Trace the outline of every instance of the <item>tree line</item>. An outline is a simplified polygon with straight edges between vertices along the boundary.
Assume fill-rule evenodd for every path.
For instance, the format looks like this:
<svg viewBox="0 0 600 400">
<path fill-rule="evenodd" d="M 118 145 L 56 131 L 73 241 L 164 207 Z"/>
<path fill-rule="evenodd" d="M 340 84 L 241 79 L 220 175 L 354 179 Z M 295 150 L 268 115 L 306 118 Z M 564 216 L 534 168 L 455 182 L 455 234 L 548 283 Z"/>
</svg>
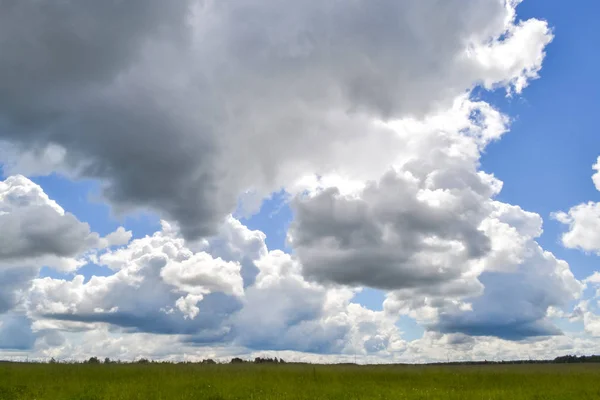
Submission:
<svg viewBox="0 0 600 400">
<path fill-rule="evenodd" d="M 84 364 L 161 364 L 212 364 L 225 363 L 223 362 L 218 362 L 212 359 L 205 359 L 197 362 L 189 361 L 178 362 L 166 361 L 155 361 L 143 358 L 130 362 L 118 360 L 112 360 L 107 357 L 102 361 L 97 357 L 91 357 L 82 363 Z M 282 358 L 257 357 L 253 360 L 245 360 L 238 357 L 234 357 L 228 363 L 233 364 L 286 364 L 285 360 Z M 53 358 L 52 357 L 48 362 L 52 364 L 60 362 Z"/>
<path fill-rule="evenodd" d="M 286 364 L 286 361 L 282 358 L 257 357 L 252 360 L 248 360 L 237 357 L 232 358 L 229 362 L 217 361 L 209 358 L 199 361 L 184 361 L 180 362 L 168 361 L 156 361 L 145 358 L 142 358 L 132 361 L 111 360 L 107 356 L 103 361 L 97 357 L 91 357 L 81 363 L 86 364 L 206 364 L 259 364 Z M 600 355 L 581 356 L 573 355 L 560 356 L 550 360 L 520 360 L 498 361 L 461 361 L 449 362 L 429 363 L 435 365 L 473 365 L 496 364 L 553 364 L 576 363 L 600 363 Z M 47 363 L 53 364 L 58 363 L 78 363 L 75 361 L 59 361 L 52 357 Z"/>
</svg>

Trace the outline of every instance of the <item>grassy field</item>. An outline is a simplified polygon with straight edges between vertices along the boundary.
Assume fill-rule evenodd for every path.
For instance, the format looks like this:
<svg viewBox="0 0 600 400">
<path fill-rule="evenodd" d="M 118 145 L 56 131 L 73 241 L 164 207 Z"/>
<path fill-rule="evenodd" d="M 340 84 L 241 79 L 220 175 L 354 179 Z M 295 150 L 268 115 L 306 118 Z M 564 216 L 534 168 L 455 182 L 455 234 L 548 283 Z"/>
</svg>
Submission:
<svg viewBox="0 0 600 400">
<path fill-rule="evenodd" d="M 139 365 L 94 365 L 0 364 L 0 399 L 74 400 L 109 399 L 335 399 L 457 399 L 465 400 L 518 399 L 572 399 L 577 400 L 600 399 L 600 364 L 552 365 L 413 366 L 327 366 L 289 365 L 171 365 L 161 364 Z"/>
</svg>

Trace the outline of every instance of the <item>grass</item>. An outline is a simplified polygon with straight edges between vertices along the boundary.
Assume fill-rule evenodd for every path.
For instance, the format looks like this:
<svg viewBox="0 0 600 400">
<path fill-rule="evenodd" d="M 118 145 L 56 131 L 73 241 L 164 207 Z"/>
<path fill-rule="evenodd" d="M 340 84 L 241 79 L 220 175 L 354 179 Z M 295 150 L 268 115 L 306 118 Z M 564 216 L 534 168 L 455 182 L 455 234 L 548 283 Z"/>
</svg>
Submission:
<svg viewBox="0 0 600 400">
<path fill-rule="evenodd" d="M 484 400 L 499 399 L 575 400 L 600 399 L 600 364 L 552 365 L 490 365 L 468 366 L 351 366 L 269 365 L 210 365 L 170 364 L 128 365 L 10 364 L 0 364 L 0 400 L 31 399 L 46 400 L 163 399 L 209 399 L 213 400 L 244 399 L 436 399 Z"/>
</svg>

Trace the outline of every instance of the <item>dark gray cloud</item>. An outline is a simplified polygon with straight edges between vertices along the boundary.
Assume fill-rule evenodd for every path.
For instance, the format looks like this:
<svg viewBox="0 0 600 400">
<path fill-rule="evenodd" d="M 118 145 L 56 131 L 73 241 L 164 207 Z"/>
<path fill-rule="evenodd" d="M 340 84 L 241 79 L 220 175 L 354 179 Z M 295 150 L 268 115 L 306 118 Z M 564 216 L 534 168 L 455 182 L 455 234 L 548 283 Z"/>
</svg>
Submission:
<svg viewBox="0 0 600 400">
<path fill-rule="evenodd" d="M 4 56 L 0 62 L 0 108 L 4 117 L 13 127 L 22 128 L 12 134 L 31 137 L 33 144 L 46 140 L 43 136 L 51 132 L 41 133 L 38 129 L 47 130 L 48 125 L 69 113 L 69 107 L 77 103 L 83 91 L 100 89 L 129 67 L 138 57 L 148 43 L 158 37 L 171 36 L 182 39 L 185 28 L 184 19 L 190 2 L 180 1 L 172 4 L 157 0 L 144 1 L 134 0 L 125 2 L 116 0 L 97 2 L 92 0 L 48 2 L 7 0 L 0 2 L 0 47 Z"/>
<path fill-rule="evenodd" d="M 484 199 L 469 188 L 453 191 L 456 200 L 444 207 L 433 205 L 418 199 L 418 194 L 423 184 L 394 172 L 389 172 L 378 182 L 369 183 L 357 196 L 342 196 L 336 188 L 327 189 L 313 196 L 298 196 L 293 203 L 295 218 L 290 227 L 290 236 L 294 250 L 301 261 L 305 275 L 316 280 L 356 286 L 367 286 L 384 289 L 395 289 L 430 286 L 458 279 L 468 268 L 468 260 L 484 257 L 490 248 L 489 238 L 477 228 L 485 216 Z"/>
<path fill-rule="evenodd" d="M 54 255 L 60 257 L 68 257 L 76 255 L 87 248 L 94 241 L 87 223 L 83 223 L 71 214 L 61 215 L 51 208 L 43 206 L 34 206 L 12 212 L 10 214 L 0 215 L 0 224 L 2 228 L 2 235 L 0 235 L 0 260 L 22 259 L 39 257 L 46 255 Z"/>
<path fill-rule="evenodd" d="M 534 76 L 540 65 L 543 48 L 550 38 L 545 24 L 533 21 L 540 34 L 531 45 L 533 56 L 504 51 L 517 59 L 492 69 L 486 60 L 465 56 L 467 48 L 493 51 L 501 44 L 514 45 L 510 34 L 498 43 L 492 41 L 510 28 L 512 9 L 503 0 L 449 1 L 440 6 L 439 2 L 356 1 L 351 6 L 337 1 L 259 1 L 223 2 L 185 1 L 80 1 L 42 2 L 33 0 L 9 1 L 0 2 L 0 137 L 14 149 L 31 155 L 53 153 L 52 166 L 69 174 L 102 180 L 104 196 L 120 211 L 148 207 L 179 223 L 187 239 L 213 234 L 222 218 L 235 209 L 239 195 L 252 188 L 262 196 L 280 188 L 301 175 L 352 165 L 358 150 L 369 148 L 374 155 L 351 167 L 360 170 L 393 158 L 396 139 L 386 130 L 373 125 L 372 118 L 420 115 L 450 104 L 454 98 L 479 83 L 509 85 L 517 79 Z"/>
<path fill-rule="evenodd" d="M 243 304 L 239 296 L 243 294 L 242 272 L 235 268 L 236 263 L 243 262 L 240 268 L 256 269 L 252 261 L 265 252 L 264 235 L 250 231 L 231 218 L 228 224 L 221 228 L 221 236 L 207 242 L 195 243 L 195 252 L 188 248 L 176 228 L 165 223 L 162 230 L 152 236 L 134 240 L 126 247 L 106 252 L 99 256 L 98 262 L 115 270 L 114 275 L 102 277 L 96 276 L 86 282 L 82 276 L 77 276 L 71 280 L 63 280 L 46 278 L 34 280 L 32 289 L 28 293 L 26 304 L 30 313 L 40 319 L 66 322 L 97 323 L 107 323 L 130 332 L 189 335 L 191 340 L 206 341 L 212 338 L 219 341 L 230 340 L 228 333 L 231 329 L 230 316 L 242 308 Z M 220 249 L 219 254 L 223 259 L 215 259 L 203 251 L 207 248 Z M 187 308 L 178 303 L 188 295 L 193 296 Z M 197 302 L 201 306 L 195 309 Z"/>
<path fill-rule="evenodd" d="M 147 207 L 176 222 L 182 232 L 159 234 L 100 260 L 116 272 L 110 277 L 35 280 L 26 303 L 28 312 L 45 323 L 104 322 L 127 331 L 186 335 L 192 343 L 230 342 L 256 349 L 291 349 L 320 352 L 363 351 L 376 352 L 395 341 L 397 328 L 384 315 L 350 304 L 351 291 L 306 281 L 303 275 L 327 283 L 420 291 L 435 298 L 426 306 L 444 312 L 438 330 L 480 332 L 479 324 L 496 295 L 492 288 L 468 311 L 452 308 L 451 301 L 480 293 L 477 262 L 495 251 L 481 225 L 487 217 L 497 181 L 478 172 L 481 147 L 502 134 L 505 124 L 475 114 L 476 119 L 497 124 L 493 127 L 455 126 L 455 114 L 433 127 L 441 133 L 430 134 L 429 119 L 416 129 L 383 127 L 375 120 L 421 116 L 448 107 L 475 85 L 522 87 L 540 69 L 544 46 L 552 39 L 544 22 L 532 20 L 517 24 L 512 20 L 515 2 L 496 0 L 407 2 L 359 0 L 349 4 L 335 0 L 207 2 L 203 1 L 67 1 L 51 3 L 30 0 L 0 2 L 0 138 L 18 153 L 48 156 L 49 165 L 68 175 L 100 179 L 104 195 L 119 212 Z M 238 247 L 229 236 L 192 246 L 191 240 L 216 234 L 221 221 L 237 207 L 240 194 L 253 189 L 258 198 L 292 184 L 298 177 L 335 172 L 361 180 L 376 179 L 353 198 L 331 188 L 310 197 L 298 197 L 294 204 L 297 218 L 290 231 L 298 261 L 280 254 L 267 257 L 263 238 L 243 235 Z M 13 258 L 36 254 L 73 255 L 97 238 L 85 226 L 49 204 L 32 206 L 53 208 L 62 218 L 39 214 L 46 222 L 33 227 L 29 216 L 1 213 L 18 234 L 3 250 Z M 168 283 L 160 273 L 169 263 L 180 263 L 203 251 L 241 265 L 244 294 L 234 298 L 218 292 L 219 272 L 188 274 L 193 268 L 174 268 Z M 514 331 L 532 333 L 543 319 L 543 308 L 529 311 Z M 540 305 L 557 304 L 571 293 L 558 281 L 548 287 L 561 295 Z M 497 323 L 510 329 L 510 316 L 501 315 Z M 535 304 L 536 299 L 525 299 L 514 308 Z M 392 163 L 398 169 L 379 178 Z M 1 302 L 15 303 L 14 293 Z"/>
<path fill-rule="evenodd" d="M 551 253 L 543 250 L 535 240 L 541 233 L 541 218 L 536 214 L 524 211 L 519 207 L 492 201 L 489 216 L 482 225 L 490 238 L 491 250 L 487 255 L 473 264 L 474 270 L 464 279 L 446 283 L 434 288 L 399 290 L 389 294 L 384 306 L 389 313 L 397 312 L 410 315 L 431 331 L 493 337 L 511 340 L 521 340 L 532 337 L 560 335 L 561 331 L 550 320 L 550 308 L 562 309 L 581 295 L 583 286 L 573 275 L 566 262 L 558 259 Z"/>
<path fill-rule="evenodd" d="M 42 256 L 67 257 L 72 257 L 91 247 L 99 244 L 100 239 L 98 235 L 91 232 L 88 224 L 81 222 L 72 214 L 67 213 L 54 202 L 48 198 L 40 187 L 28 179 L 22 176 L 8 177 L 5 181 L 0 181 L 0 224 L 2 228 L 0 236 L 0 263 L 13 262 L 31 264 L 31 260 Z"/>
<path fill-rule="evenodd" d="M 509 340 L 521 340 L 529 337 L 561 335 L 562 331 L 547 318 L 547 311 L 550 306 L 560 307 L 576 297 L 578 288 L 576 282 L 570 283 L 561 281 L 569 276 L 562 277 L 553 274 L 552 269 L 556 268 L 550 256 L 546 259 L 540 258 L 514 273 L 501 273 L 485 272 L 478 278 L 485 288 L 480 296 L 470 299 L 471 309 L 463 311 L 449 310 L 441 313 L 438 321 L 428 328 L 443 333 L 462 333 L 473 336 L 492 336 Z"/>
<path fill-rule="evenodd" d="M 189 335 L 189 342 L 201 342 L 205 344 L 219 342 L 225 342 L 233 340 L 230 334 L 231 325 L 226 322 L 230 316 L 241 309 L 242 305 L 239 300 L 221 293 L 214 293 L 206 296 L 202 301 L 200 311 L 194 319 L 184 319 L 177 313 L 168 314 L 158 308 L 148 308 L 143 311 L 130 307 L 125 304 L 127 300 L 121 297 L 123 303 L 121 307 L 122 311 L 118 311 L 107 313 L 88 313 L 84 312 L 72 313 L 48 313 L 37 317 L 61 321 L 91 323 L 106 323 L 123 328 L 128 332 L 141 332 L 168 335 Z M 155 293 L 161 300 L 161 304 L 170 305 L 174 304 L 178 297 L 175 293 L 169 296 L 163 293 Z M 145 296 L 141 293 L 133 290 L 133 295 Z M 112 294 L 117 296 L 120 294 L 116 292 Z"/>
<path fill-rule="evenodd" d="M 562 335 L 562 331 L 550 322 L 543 320 L 536 321 L 526 320 L 498 321 L 491 318 L 484 320 L 475 318 L 471 321 L 468 317 L 464 316 L 459 321 L 450 319 L 447 322 L 443 316 L 439 324 L 434 327 L 434 330 L 443 333 L 463 333 L 470 336 L 492 336 L 508 340 L 521 340 L 533 337 L 542 336 Z"/>
<path fill-rule="evenodd" d="M 299 266 L 289 255 L 279 251 L 268 253 L 263 232 L 251 231 L 230 217 L 217 237 L 189 244 L 189 249 L 174 227 L 164 223 L 163 230 L 150 237 L 134 240 L 126 247 L 105 253 L 97 260 L 116 271 L 114 275 L 106 277 L 92 277 L 87 283 L 81 275 L 69 280 L 46 278 L 35 279 L 25 301 L 29 316 L 39 321 L 40 326 L 68 331 L 93 328 L 95 323 L 105 323 L 125 333 L 149 333 L 163 335 L 178 335 L 183 342 L 195 346 L 205 346 L 227 344 L 257 350 L 292 350 L 327 354 L 347 352 L 349 347 L 357 346 L 357 351 L 376 352 L 381 350 L 381 344 L 398 337 L 397 327 L 383 315 L 349 303 L 354 293 L 347 289 L 330 290 L 322 286 L 309 283 L 301 277 Z M 222 282 L 217 271 L 211 268 L 206 250 L 217 253 L 222 259 L 211 259 L 215 266 L 221 266 L 225 261 L 241 263 L 239 286 L 234 297 L 223 285 L 206 284 L 208 271 L 216 282 Z M 204 273 L 202 281 L 178 285 L 163 272 L 174 263 L 185 263 L 191 260 L 201 260 L 192 267 L 199 273 Z M 171 268 L 169 276 L 181 273 L 185 276 L 191 270 Z M 251 277 L 241 294 L 241 278 L 244 274 Z M 252 270 L 248 275 L 242 271 L 250 265 Z M 227 279 L 231 271 L 222 271 Z"/>
</svg>

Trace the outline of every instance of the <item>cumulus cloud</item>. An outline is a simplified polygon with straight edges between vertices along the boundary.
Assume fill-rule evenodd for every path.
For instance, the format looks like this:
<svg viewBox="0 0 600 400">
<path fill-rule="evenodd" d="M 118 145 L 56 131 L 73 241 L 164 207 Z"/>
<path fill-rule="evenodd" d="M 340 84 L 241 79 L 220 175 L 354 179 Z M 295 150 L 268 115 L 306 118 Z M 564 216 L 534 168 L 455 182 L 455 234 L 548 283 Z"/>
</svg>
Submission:
<svg viewBox="0 0 600 400">
<path fill-rule="evenodd" d="M 572 274 L 567 263 L 541 248 L 535 239 L 542 234 L 542 220 L 539 215 L 496 200 L 503 183 L 479 169 L 479 158 L 486 145 L 506 132 L 506 119 L 487 106 L 466 101 L 443 114 L 421 121 L 400 121 L 391 125 L 407 143 L 404 153 L 400 153 L 391 170 L 375 181 L 345 183 L 339 179 L 322 179 L 314 184 L 307 184 L 291 204 L 296 216 L 290 227 L 289 242 L 302 265 L 303 272 L 310 280 L 353 286 L 366 286 L 389 290 L 384 308 L 391 314 L 403 314 L 412 317 L 433 331 L 481 336 L 493 336 L 514 340 L 535 336 L 555 335 L 561 332 L 546 318 L 548 307 L 564 308 L 580 295 L 583 286 Z"/>
<path fill-rule="evenodd" d="M 42 188 L 23 176 L 13 176 L 0 183 L 0 224 L 2 228 L 2 235 L 0 239 L 0 260 L 6 260 L 24 258 L 33 258 L 48 254 L 63 257 L 72 256 L 81 252 L 91 245 L 97 237 L 92 235 L 88 224 L 78 221 L 76 217 L 67 213 L 44 193 Z"/>
<path fill-rule="evenodd" d="M 130 332 L 178 335 L 178 340 L 192 346 L 227 344 L 253 350 L 291 350 L 318 353 L 349 353 L 370 354 L 388 350 L 391 346 L 402 347 L 402 342 L 394 317 L 381 312 L 374 312 L 351 302 L 355 292 L 344 288 L 332 289 L 306 281 L 297 262 L 288 254 L 278 251 L 268 252 L 261 232 L 249 230 L 230 216 L 218 236 L 195 242 L 186 242 L 176 226 L 163 222 L 163 229 L 151 236 L 134 240 L 125 247 L 104 253 L 98 259 L 98 263 L 106 265 L 116 272 L 108 277 L 93 276 L 87 283 L 81 274 L 70 280 L 47 278 L 35 279 L 27 295 L 27 313 L 34 320 L 33 331 L 86 331 L 106 324 Z M 257 272 L 244 287 L 241 269 L 249 267 L 249 261 Z M 220 253 L 218 258 L 210 253 Z"/>
<path fill-rule="evenodd" d="M 134 240 L 125 247 L 107 251 L 99 256 L 97 262 L 116 271 L 112 276 L 93 276 L 87 283 L 82 275 L 78 275 L 71 280 L 44 278 L 35 280 L 28 296 L 28 311 L 40 319 L 55 319 L 73 322 L 96 323 L 108 323 L 134 330 L 159 333 L 194 333 L 201 329 L 219 328 L 225 314 L 238 308 L 239 301 L 234 298 L 244 293 L 239 261 L 232 257 L 227 261 L 212 256 L 201 250 L 195 252 L 189 249 L 176 228 L 163 221 L 163 229 L 150 236 Z M 200 301 L 209 304 L 205 313 L 200 312 L 196 306 Z"/>
<path fill-rule="evenodd" d="M 310 198 L 297 198 L 294 204 L 295 218 L 291 228 L 290 240 L 303 264 L 305 274 L 322 281 L 359 286 L 363 285 L 385 289 L 419 287 L 459 278 L 468 266 L 468 260 L 484 255 L 489 250 L 489 242 L 483 232 L 477 229 L 485 212 L 469 206 L 484 203 L 476 199 L 477 194 L 471 192 L 465 193 L 458 189 L 440 193 L 425 188 L 423 197 L 431 194 L 431 201 L 442 201 L 444 205 L 435 204 L 418 198 L 422 188 L 418 179 L 409 173 L 389 172 L 377 183 L 369 183 L 365 189 L 355 197 L 343 196 L 334 188 L 325 190 Z M 471 197 L 462 202 L 464 197 Z"/>
<path fill-rule="evenodd" d="M 35 341 L 35 336 L 31 329 L 31 322 L 26 317 L 12 314 L 0 315 L 0 350 L 4 349 L 17 350 L 27 350 L 32 348 Z"/>
<path fill-rule="evenodd" d="M 600 158 L 599 156 L 597 162 L 593 167 L 593 169 L 597 172 L 593 175 L 592 179 L 598 191 L 600 191 Z"/>
<path fill-rule="evenodd" d="M 121 228 L 104 238 L 91 231 L 88 224 L 80 221 L 73 215 L 67 212 L 45 194 L 41 187 L 24 176 L 10 176 L 0 183 L 0 314 L 11 310 L 21 301 L 31 282 L 38 274 L 40 267 L 45 266 L 64 272 L 74 271 L 86 263 L 85 256 L 88 252 L 109 246 L 125 243 L 132 234 Z"/>
<path fill-rule="evenodd" d="M 564 246 L 568 248 L 579 249 L 588 252 L 595 252 L 600 254 L 600 203 L 592 202 L 580 204 L 571 208 L 567 213 L 561 212 L 553 214 L 554 218 L 563 224 L 568 225 L 568 231 L 562 235 L 561 241 Z"/>
<path fill-rule="evenodd" d="M 406 350 L 398 359 L 415 362 L 429 362 L 433 361 L 444 362 L 448 359 L 460 361 L 485 360 L 491 361 L 536 359 L 537 360 L 552 359 L 558 356 L 562 356 L 566 353 L 581 355 L 597 353 L 599 346 L 598 341 L 590 338 L 564 335 L 560 336 L 555 336 L 533 340 L 513 341 L 491 337 L 470 337 L 459 334 L 442 334 L 435 332 L 426 332 L 422 338 L 409 343 Z"/>
<path fill-rule="evenodd" d="M 566 212 L 557 212 L 552 214 L 552 217 L 561 223 L 568 226 L 568 230 L 562 235 L 561 239 L 562 243 L 565 247 L 600 254 L 600 203 L 591 201 L 574 206 Z M 597 189 L 600 190 L 600 156 L 598 162 L 592 168 L 597 171 L 592 178 Z"/>
<path fill-rule="evenodd" d="M 0 313 L 21 301 L 26 314 L 5 324 L 9 333 L 21 328 L 38 340 L 26 342 L 42 355 L 84 357 L 94 353 L 124 358 L 141 355 L 167 359 L 182 349 L 193 357 L 272 351 L 410 358 L 417 361 L 446 359 L 445 348 L 460 349 L 466 357 L 480 358 L 506 347 L 505 357 L 516 358 L 521 345 L 507 342 L 560 333 L 547 316 L 578 297 L 583 287 L 565 264 L 535 242 L 542 232 L 541 216 L 495 200 L 503 183 L 480 168 L 480 158 L 487 145 L 507 132 L 509 119 L 489 104 L 470 98 L 473 87 L 504 88 L 509 95 L 520 93 L 537 76 L 552 35 L 545 21 L 516 19 L 516 1 L 370 1 L 196 1 L 65 2 L 48 4 L 27 0 L 0 6 L 0 70 L 5 78 L 0 85 L 0 159 L 5 173 L 45 174 L 54 171 L 70 176 L 100 179 L 104 196 L 119 213 L 138 208 L 155 210 L 165 219 L 159 232 L 137 239 L 123 227 L 103 238 L 45 196 L 41 188 L 19 175 L 0 183 L 0 223 L 13 229 L 0 236 L 0 262 L 11 260 L 0 272 Z M 288 233 L 292 254 L 266 248 L 264 233 L 251 230 L 230 215 L 240 204 L 251 214 L 267 194 L 283 189 L 290 195 L 294 218 Z M 34 278 L 41 264 L 75 272 L 87 250 L 94 254 L 87 259 L 112 270 L 111 276 Z M 372 311 L 351 301 L 362 286 L 387 290 L 384 311 Z M 400 314 L 412 317 L 428 329 L 422 340 L 405 343 L 396 323 Z M 554 350 L 566 345 L 590 349 L 589 342 L 543 338 Z M 15 267 L 14 260 L 35 259 L 28 268 Z M 136 342 L 150 343 L 144 350 Z"/>
<path fill-rule="evenodd" d="M 484 256 L 493 249 L 483 223 L 492 210 L 491 199 L 501 188 L 501 183 L 492 176 L 478 170 L 480 153 L 487 143 L 500 137 L 506 130 L 507 121 L 501 114 L 484 103 L 476 103 L 463 99 L 457 101 L 452 109 L 419 122 L 411 119 L 397 121 L 390 126 L 405 144 L 391 168 L 375 181 L 345 183 L 343 179 L 321 179 L 316 185 L 304 182 L 304 191 L 296 196 L 292 204 L 295 216 L 289 231 L 289 240 L 301 262 L 306 275 L 319 281 L 389 289 L 430 287 L 462 279 L 471 274 L 472 262 Z"/>
<path fill-rule="evenodd" d="M 12 266 L 10 267 L 4 266 L 0 268 L 0 315 L 12 309 L 19 301 L 23 293 L 27 288 L 30 283 L 38 274 L 38 269 L 33 266 Z"/>
<path fill-rule="evenodd" d="M 497 227 L 488 231 L 492 244 L 492 251 L 477 263 L 481 271 L 471 279 L 441 285 L 436 291 L 431 288 L 423 290 L 400 290 L 390 293 L 385 303 L 385 308 L 389 312 L 406 314 L 416 319 L 431 330 L 446 333 L 461 333 L 473 336 L 493 336 L 509 340 L 519 340 L 534 336 L 562 334 L 546 317 L 550 307 L 561 309 L 568 307 L 570 301 L 580 298 L 584 285 L 574 277 L 567 263 L 558 259 L 551 253 L 543 250 L 534 240 L 541 233 L 539 216 L 524 211 L 519 208 L 495 202 L 496 210 L 486 221 L 487 225 Z M 509 223 L 522 226 L 519 235 L 504 235 L 504 231 L 511 230 Z"/>
<path fill-rule="evenodd" d="M 17 261 L 42 259 L 35 264 L 42 264 L 51 258 L 62 259 L 76 256 L 92 248 L 100 248 L 127 243 L 131 236 L 131 232 L 127 232 L 122 227 L 105 238 L 100 238 L 98 234 L 91 231 L 88 224 L 80 221 L 72 214 L 68 213 L 46 195 L 41 187 L 22 175 L 15 175 L 0 182 L 0 224 L 2 228 L 2 234 L 0 238 L 0 264 Z"/>
<path fill-rule="evenodd" d="M 399 331 L 395 325 L 395 318 L 380 312 L 373 311 L 351 302 L 355 292 L 346 288 L 328 288 L 305 280 L 301 273 L 301 267 L 290 255 L 279 251 L 272 251 L 256 262 L 259 272 L 254 285 L 248 289 L 244 302 L 244 307 L 233 317 L 236 331 L 236 343 L 255 350 L 291 350 L 322 354 L 370 354 L 397 348 L 402 348 L 403 344 Z"/>
<path fill-rule="evenodd" d="M 594 290 L 590 296 L 580 301 L 574 308 L 572 313 L 567 317 L 572 321 L 580 321 L 583 323 L 584 331 L 589 335 L 593 337 L 600 337 L 600 285 L 600 272 L 594 271 L 595 272 L 582 281 L 586 284 L 586 287 Z"/>
<path fill-rule="evenodd" d="M 104 196 L 120 211 L 140 207 L 151 208 L 179 224 L 186 238 L 213 235 L 225 216 L 234 210 L 239 194 L 252 189 L 262 196 L 287 185 L 300 175 L 346 169 L 356 171 L 385 168 L 401 146 L 391 132 L 373 121 L 423 115 L 450 106 L 455 98 L 479 84 L 489 88 L 504 86 L 511 92 L 520 92 L 541 68 L 545 46 L 553 38 L 546 23 L 535 19 L 516 21 L 515 2 L 502 0 L 465 2 L 454 0 L 441 6 L 437 2 L 357 1 L 350 5 L 334 1 L 281 2 L 249 0 L 233 3 L 189 1 L 170 3 L 159 1 L 54 3 L 46 4 L 29 0 L 3 4 L 0 23 L 2 34 L 0 72 L 5 78 L 0 86 L 0 138 L 24 157 L 11 161 L 12 171 L 19 168 L 40 173 L 55 169 L 67 174 L 102 179 Z M 354 160 L 358 153 L 371 155 Z"/>
</svg>

